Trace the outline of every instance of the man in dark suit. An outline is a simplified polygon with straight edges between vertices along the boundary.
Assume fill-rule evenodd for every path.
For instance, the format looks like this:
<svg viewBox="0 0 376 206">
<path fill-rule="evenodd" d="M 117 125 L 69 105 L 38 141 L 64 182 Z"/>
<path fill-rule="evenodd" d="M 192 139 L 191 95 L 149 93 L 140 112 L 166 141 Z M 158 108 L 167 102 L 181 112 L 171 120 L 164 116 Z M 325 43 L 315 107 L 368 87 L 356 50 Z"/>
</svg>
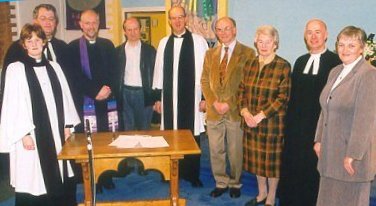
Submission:
<svg viewBox="0 0 376 206">
<path fill-rule="evenodd" d="M 156 52 L 155 48 L 141 41 L 141 26 L 139 21 L 135 18 L 129 18 L 124 20 L 123 25 L 124 34 L 128 40 L 116 48 L 116 53 L 118 65 L 117 69 L 119 74 L 120 75 L 116 75 L 116 81 L 120 83 L 116 86 L 119 91 L 116 95 L 117 99 L 120 122 L 121 129 L 126 130 L 146 130 L 150 128 L 153 112 L 153 107 L 155 99 L 155 92 L 152 88 L 155 59 Z"/>
<path fill-rule="evenodd" d="M 46 36 L 48 41 L 43 52 L 48 60 L 58 62 L 64 71 L 67 63 L 66 58 L 67 60 L 66 53 L 67 45 L 64 41 L 60 40 L 55 37 L 56 30 L 59 20 L 57 14 L 56 9 L 53 5 L 49 4 L 39 4 L 33 11 L 33 23 L 39 24 L 42 28 Z M 18 40 L 11 44 L 5 56 L 4 61 L 2 77 L 4 76 L 6 67 L 11 63 L 20 60 L 25 54 L 24 49 Z"/>
<path fill-rule="evenodd" d="M 291 77 L 292 85 L 291 90 L 291 94 L 286 117 L 286 130 L 284 150 L 282 158 L 281 175 L 279 186 L 279 193 L 280 205 L 285 206 L 305 205 L 310 206 L 316 205 L 319 182 L 319 174 L 317 170 L 317 158 L 313 150 L 314 140 L 317 122 L 320 114 L 319 96 L 326 83 L 330 70 L 341 63 L 337 55 L 327 49 L 326 42 L 328 35 L 326 24 L 322 20 L 316 19 L 312 19 L 307 22 L 304 35 L 306 43 L 309 53 L 302 55 L 296 60 Z"/>
</svg>

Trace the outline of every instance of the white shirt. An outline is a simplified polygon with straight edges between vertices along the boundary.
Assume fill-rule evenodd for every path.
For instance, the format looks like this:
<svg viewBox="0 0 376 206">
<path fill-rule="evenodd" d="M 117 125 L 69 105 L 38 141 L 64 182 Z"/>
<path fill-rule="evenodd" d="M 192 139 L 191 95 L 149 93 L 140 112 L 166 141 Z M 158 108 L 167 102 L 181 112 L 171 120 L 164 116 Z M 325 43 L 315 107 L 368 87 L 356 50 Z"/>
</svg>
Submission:
<svg viewBox="0 0 376 206">
<path fill-rule="evenodd" d="M 321 53 L 313 54 L 311 53 L 309 60 L 308 60 L 304 70 L 303 72 L 304 74 L 308 74 L 310 71 L 310 69 L 313 62 L 313 69 L 312 74 L 317 76 L 320 64 L 320 59 L 321 55 L 327 51 L 326 47 Z"/>
<path fill-rule="evenodd" d="M 135 45 L 137 46 L 132 46 L 127 42 L 125 45 L 125 50 L 126 62 L 124 76 L 124 84 L 130 86 L 142 87 L 142 82 L 140 66 L 141 50 L 141 41 L 137 41 L 139 42 Z"/>
<path fill-rule="evenodd" d="M 225 52 L 225 47 L 229 47 L 228 48 L 228 57 L 227 66 L 231 58 L 234 48 L 236 44 L 236 40 L 234 40 L 227 46 L 226 46 L 223 44 L 222 43 L 221 54 L 221 59 L 220 63 L 221 62 L 224 56 Z"/>
<path fill-rule="evenodd" d="M 343 81 L 343 80 L 352 70 L 357 63 L 361 60 L 362 56 L 359 56 L 355 61 L 347 65 L 343 64 L 344 66 L 343 70 L 341 72 L 337 78 L 331 89 L 331 91 L 338 86 L 339 83 Z"/>
</svg>

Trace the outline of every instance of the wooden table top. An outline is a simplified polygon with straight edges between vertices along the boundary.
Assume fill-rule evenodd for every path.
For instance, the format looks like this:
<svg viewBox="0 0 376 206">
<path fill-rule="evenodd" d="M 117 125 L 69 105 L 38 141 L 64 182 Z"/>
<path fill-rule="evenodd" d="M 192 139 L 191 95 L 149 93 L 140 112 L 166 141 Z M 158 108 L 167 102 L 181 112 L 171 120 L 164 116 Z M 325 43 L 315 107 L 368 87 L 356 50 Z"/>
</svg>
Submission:
<svg viewBox="0 0 376 206">
<path fill-rule="evenodd" d="M 169 147 L 157 148 L 137 148 L 127 149 L 117 148 L 109 145 L 112 141 L 113 133 L 107 132 L 93 133 L 92 136 L 94 158 L 98 159 L 101 158 L 133 157 L 157 156 L 170 155 L 200 154 L 201 151 L 194 139 L 190 130 L 149 130 L 147 131 L 138 131 L 116 132 L 116 136 L 121 135 L 140 135 L 163 136 L 169 145 Z M 82 133 L 77 133 L 69 138 L 64 145 L 62 150 L 58 156 L 59 159 L 73 159 L 77 160 L 82 159 L 88 159 L 87 144 L 86 135 Z"/>
</svg>

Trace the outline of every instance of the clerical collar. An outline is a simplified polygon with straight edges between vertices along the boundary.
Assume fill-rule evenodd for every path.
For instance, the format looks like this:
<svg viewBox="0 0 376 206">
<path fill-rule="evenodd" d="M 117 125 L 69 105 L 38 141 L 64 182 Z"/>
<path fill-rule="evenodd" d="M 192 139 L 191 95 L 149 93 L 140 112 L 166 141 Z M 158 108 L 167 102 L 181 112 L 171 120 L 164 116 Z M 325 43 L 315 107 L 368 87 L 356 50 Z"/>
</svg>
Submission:
<svg viewBox="0 0 376 206">
<path fill-rule="evenodd" d="M 183 38 L 183 37 L 186 32 L 186 29 L 184 32 L 178 35 L 174 33 L 172 33 L 173 37 L 178 38 Z"/>
<path fill-rule="evenodd" d="M 23 58 L 22 62 L 25 64 L 29 65 L 33 67 L 44 66 L 48 64 L 48 62 L 43 54 L 41 57 L 41 59 L 36 59 L 28 55 L 27 55 Z"/>
<path fill-rule="evenodd" d="M 327 51 L 327 48 L 324 49 L 324 50 L 319 53 L 314 53 L 316 54 L 310 53 L 310 57 L 309 60 L 308 60 L 304 70 L 303 71 L 304 74 L 308 74 L 312 67 L 312 73 L 313 75 L 317 75 L 319 70 L 320 62 L 321 55 Z"/>
<path fill-rule="evenodd" d="M 96 40 L 88 40 L 90 44 L 95 44 L 96 42 Z"/>
</svg>

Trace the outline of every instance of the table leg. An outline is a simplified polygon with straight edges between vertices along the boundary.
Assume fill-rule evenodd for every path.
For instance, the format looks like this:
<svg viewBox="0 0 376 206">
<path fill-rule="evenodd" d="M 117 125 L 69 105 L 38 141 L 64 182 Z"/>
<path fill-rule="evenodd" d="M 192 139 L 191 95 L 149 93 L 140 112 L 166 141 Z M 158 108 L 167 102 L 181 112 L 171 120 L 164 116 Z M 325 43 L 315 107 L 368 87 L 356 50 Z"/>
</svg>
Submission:
<svg viewBox="0 0 376 206">
<path fill-rule="evenodd" d="M 178 206 L 179 204 L 179 163 L 178 159 L 172 159 L 170 165 L 171 163 L 170 169 L 171 167 L 170 185 L 171 206 Z"/>
<path fill-rule="evenodd" d="M 89 166 L 88 162 L 82 162 L 81 165 L 82 169 L 84 192 L 84 202 L 85 206 L 91 206 L 92 199 L 92 192 L 90 183 L 90 179 Z"/>
</svg>

